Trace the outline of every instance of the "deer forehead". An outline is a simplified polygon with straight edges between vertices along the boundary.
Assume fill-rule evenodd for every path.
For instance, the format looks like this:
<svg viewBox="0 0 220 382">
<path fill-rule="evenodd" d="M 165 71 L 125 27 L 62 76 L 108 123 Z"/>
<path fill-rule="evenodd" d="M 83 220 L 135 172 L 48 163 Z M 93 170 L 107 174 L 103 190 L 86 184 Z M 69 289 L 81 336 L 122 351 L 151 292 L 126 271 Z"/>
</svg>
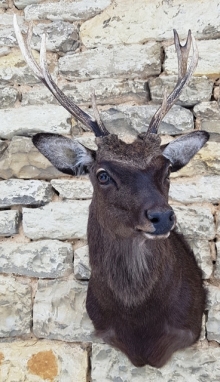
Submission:
<svg viewBox="0 0 220 382">
<path fill-rule="evenodd" d="M 145 169 L 147 165 L 151 162 L 152 158 L 156 156 L 161 155 L 160 145 L 161 141 L 159 136 L 151 134 L 145 134 L 138 136 L 136 140 L 132 143 L 126 143 L 120 139 L 119 139 L 117 135 L 112 134 L 101 138 L 97 138 L 96 141 L 98 148 L 96 155 L 96 161 L 98 165 L 104 162 L 108 162 L 126 164 L 133 167 L 137 167 L 140 169 Z"/>
</svg>

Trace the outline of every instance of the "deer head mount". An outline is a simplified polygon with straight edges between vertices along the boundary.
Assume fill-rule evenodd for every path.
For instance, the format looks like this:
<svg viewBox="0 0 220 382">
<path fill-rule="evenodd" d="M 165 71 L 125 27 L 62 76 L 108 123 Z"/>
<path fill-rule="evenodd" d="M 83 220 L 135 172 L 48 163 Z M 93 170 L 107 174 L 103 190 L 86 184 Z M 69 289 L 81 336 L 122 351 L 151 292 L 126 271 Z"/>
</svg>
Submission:
<svg viewBox="0 0 220 382">
<path fill-rule="evenodd" d="M 91 272 L 87 297 L 87 310 L 98 334 L 107 342 L 123 351 L 137 367 L 146 364 L 158 367 L 163 366 L 175 350 L 189 346 L 197 340 L 200 334 L 201 320 L 205 302 L 205 293 L 202 286 L 201 272 L 190 249 L 182 236 L 175 231 L 175 215 L 168 203 L 169 177 L 171 171 L 176 171 L 186 165 L 189 161 L 207 141 L 209 136 L 205 131 L 194 131 L 161 146 L 161 140 L 157 133 L 159 124 L 175 102 L 192 75 L 198 60 L 198 53 L 195 41 L 189 30 L 185 46 L 181 45 L 176 30 L 174 36 L 178 60 L 178 78 L 176 86 L 168 97 L 165 93 L 162 105 L 154 115 L 146 132 L 139 135 L 133 143 L 128 144 L 119 139 L 117 135 L 109 133 L 99 115 L 94 94 L 92 98 L 94 118 L 84 112 L 58 88 L 47 69 L 46 58 L 45 35 L 42 39 L 40 55 L 40 65 L 34 60 L 30 47 L 32 27 L 29 27 L 25 40 L 20 32 L 15 16 L 14 27 L 19 45 L 26 61 L 35 74 L 45 85 L 62 105 L 77 119 L 95 133 L 98 150 L 93 152 L 76 141 L 56 134 L 36 134 L 33 138 L 33 143 L 50 162 L 62 172 L 74 175 L 85 171 L 89 172 L 94 191 L 89 213 L 88 230 L 88 238 Z M 191 62 L 186 68 L 191 45 L 193 50 Z"/>
</svg>

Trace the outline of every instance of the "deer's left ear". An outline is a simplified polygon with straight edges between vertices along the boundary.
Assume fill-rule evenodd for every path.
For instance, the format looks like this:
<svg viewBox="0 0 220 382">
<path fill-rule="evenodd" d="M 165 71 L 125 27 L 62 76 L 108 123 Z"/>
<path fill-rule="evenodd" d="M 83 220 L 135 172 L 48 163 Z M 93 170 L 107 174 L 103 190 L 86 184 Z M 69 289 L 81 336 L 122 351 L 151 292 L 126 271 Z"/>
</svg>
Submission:
<svg viewBox="0 0 220 382">
<path fill-rule="evenodd" d="M 171 172 L 177 171 L 186 165 L 197 152 L 202 148 L 209 138 L 209 134 L 205 131 L 197 131 L 190 133 L 180 137 L 171 142 L 167 145 L 161 147 L 163 156 L 170 160 L 172 165 Z"/>
<path fill-rule="evenodd" d="M 42 154 L 60 171 L 72 175 L 79 175 L 89 171 L 89 166 L 94 162 L 95 156 L 95 151 L 86 148 L 77 141 L 68 138 L 57 134 L 41 133 L 37 133 L 32 139 L 33 143 Z"/>
</svg>

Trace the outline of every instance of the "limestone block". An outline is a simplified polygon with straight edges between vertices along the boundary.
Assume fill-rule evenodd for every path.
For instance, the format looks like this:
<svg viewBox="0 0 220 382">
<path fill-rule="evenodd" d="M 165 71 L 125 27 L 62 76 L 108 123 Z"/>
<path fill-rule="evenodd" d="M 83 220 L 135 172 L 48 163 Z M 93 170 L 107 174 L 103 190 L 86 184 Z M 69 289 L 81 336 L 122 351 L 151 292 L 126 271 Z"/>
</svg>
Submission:
<svg viewBox="0 0 220 382">
<path fill-rule="evenodd" d="M 213 80 L 209 79 L 204 76 L 200 77 L 192 77 L 188 85 L 184 89 L 176 103 L 182 106 L 192 107 L 193 106 L 200 102 L 207 101 L 211 99 L 213 84 Z M 161 76 L 154 78 L 150 79 L 148 82 L 150 90 L 151 98 L 154 102 L 162 102 L 163 96 L 166 88 L 167 94 L 170 94 L 174 88 L 177 81 L 177 76 L 173 75 L 169 76 L 162 74 Z"/>
<path fill-rule="evenodd" d="M 26 6 L 36 4 L 38 4 L 42 1 L 40 0 L 14 0 L 15 7 L 19 9 L 24 9 Z"/>
<path fill-rule="evenodd" d="M 207 131 L 211 133 L 220 134 L 220 109 L 217 101 L 213 101 L 211 102 L 203 102 L 199 104 L 194 107 L 193 112 L 195 116 L 197 119 L 197 123 L 200 129 L 206 130 Z"/>
<path fill-rule="evenodd" d="M 215 278 L 220 279 L 220 241 L 217 241 L 216 244 L 217 253 L 217 257 L 216 261 L 214 274 Z"/>
<path fill-rule="evenodd" d="M 22 97 L 21 104 L 22 106 L 31 105 L 39 105 L 51 103 L 56 103 L 55 99 L 51 93 L 43 84 L 41 86 L 40 84 L 27 89 L 25 86 L 25 89 L 22 89 Z"/>
<path fill-rule="evenodd" d="M 24 244 L 9 242 L 0 243 L 0 273 L 10 273 L 32 277 L 47 278 L 56 278 L 66 276 L 73 272 L 73 267 L 72 263 L 73 259 L 73 251 L 70 243 L 63 243 L 56 240 L 41 240 L 43 241 L 32 242 Z"/>
<path fill-rule="evenodd" d="M 107 129 L 112 133 L 116 134 L 120 134 L 125 133 L 135 135 L 142 132 L 146 132 L 150 122 L 153 116 L 157 110 L 159 106 L 157 105 L 151 105 L 129 106 L 120 106 L 101 112 L 101 116 L 104 123 Z M 168 134 L 177 135 L 192 130 L 194 126 L 193 123 L 193 116 L 191 112 L 177 105 L 174 105 L 164 118 L 158 130 L 160 134 Z"/>
<path fill-rule="evenodd" d="M 5 56 L 7 56 L 10 52 L 11 51 L 9 47 L 3 46 L 4 47 L 0 47 L 0 57 Z"/>
<path fill-rule="evenodd" d="M 30 5 L 25 8 L 25 18 L 27 21 L 34 20 L 48 19 L 49 20 L 61 20 L 73 22 L 74 21 L 86 20 L 94 16 L 102 11 L 111 4 L 111 0 L 90 0 L 89 2 L 86 0 L 80 0 L 82 1 L 66 2 L 53 2 L 36 5 Z"/>
<path fill-rule="evenodd" d="M 8 148 L 3 150 L 3 153 L 0 157 L 0 177 L 4 179 L 13 178 L 17 178 L 30 179 L 28 178 L 47 179 L 56 178 L 62 176 L 62 177 L 67 176 L 57 170 L 56 170 L 54 166 L 37 150 L 33 144 L 31 139 L 26 137 L 18 137 L 14 136 Z"/>
<path fill-rule="evenodd" d="M 216 218 L 217 230 L 217 234 L 219 238 L 220 236 L 220 211 L 218 210 L 216 214 Z"/>
<path fill-rule="evenodd" d="M 194 253 L 198 264 L 202 270 L 203 275 L 203 279 L 208 279 L 211 277 L 213 269 L 213 265 L 210 250 L 210 246 L 208 240 L 189 239 L 188 242 Z"/>
<path fill-rule="evenodd" d="M 31 289 L 29 285 L 21 284 L 23 283 L 11 276 L 6 277 L 0 274 L 0 318 L 1 316 L 0 325 L 0 337 L 11 337 L 18 336 L 30 333 L 32 314 Z"/>
<path fill-rule="evenodd" d="M 64 81 L 60 81 L 58 84 L 67 96 L 73 99 L 73 101 L 79 104 L 91 104 L 91 93 L 95 90 L 96 99 L 98 104 L 120 104 L 126 102 L 134 102 L 138 104 L 145 103 L 149 98 L 149 92 L 145 89 L 145 80 L 131 79 L 107 78 L 98 78 L 87 81 L 78 82 L 76 81 L 64 83 Z"/>
<path fill-rule="evenodd" d="M 215 305 L 211 307 L 208 313 L 208 319 L 206 324 L 207 336 L 208 340 L 212 340 L 216 341 L 220 343 L 220 334 L 219 330 L 220 326 L 220 304 L 215 304 Z"/>
<path fill-rule="evenodd" d="M 72 179 L 61 179 L 51 180 L 51 184 L 55 190 L 59 192 L 59 196 L 65 199 L 90 199 L 92 198 L 93 190 L 92 184 L 87 176 L 82 176 L 80 177 L 75 177 Z"/>
<path fill-rule="evenodd" d="M 59 341 L 51 341 L 43 340 L 39 341 L 33 340 L 29 340 L 23 341 L 19 340 L 14 342 L 4 342 L 0 343 L 1 375 L 2 381 L 13 382 L 13 381 L 20 382 L 28 381 L 33 382 L 51 381 L 56 382 L 72 382 L 74 377 L 74 382 L 87 382 L 88 358 L 87 352 L 81 345 L 63 343 Z"/>
<path fill-rule="evenodd" d="M 83 280 L 88 280 L 90 277 L 91 272 L 89 262 L 88 246 L 86 245 L 75 250 L 74 253 L 74 274 L 76 279 Z"/>
<path fill-rule="evenodd" d="M 15 103 L 18 97 L 18 91 L 15 89 L 11 87 L 4 87 L 2 90 L 0 87 L 0 108 L 4 109 L 5 108 L 12 107 Z"/>
<path fill-rule="evenodd" d="M 197 44 L 199 53 L 199 59 L 198 64 L 194 72 L 194 75 L 199 76 L 203 76 L 203 75 L 211 77 L 218 77 L 219 71 L 219 67 L 218 63 L 220 60 L 220 40 L 216 39 L 210 40 L 202 40 L 201 41 L 197 40 Z M 177 58 L 174 45 L 170 45 L 172 46 L 165 47 L 165 56 L 164 71 L 168 74 L 177 74 Z M 198 3 L 194 2 L 196 3 L 198 8 Z"/>
<path fill-rule="evenodd" d="M 196 25 L 193 31 L 197 39 L 210 39 L 219 38 L 219 4 L 218 0 L 212 0 L 212 8 L 208 2 L 200 2 L 196 1 L 190 2 L 177 0 L 173 0 L 172 3 L 168 2 L 162 2 L 159 0 L 152 1 L 132 0 L 116 0 L 103 12 L 82 24 L 81 31 L 81 37 L 84 45 L 88 47 L 93 47 L 102 44 L 110 45 L 113 44 L 122 44 L 143 43 L 149 40 L 156 39 L 157 41 L 166 39 L 173 40 L 173 28 L 177 29 L 181 38 L 185 39 L 187 31 L 192 25 Z"/>
<path fill-rule="evenodd" d="M 220 288 L 210 284 L 209 283 L 206 287 L 207 293 L 207 300 L 206 309 L 209 310 L 210 310 L 212 306 L 220 304 Z"/>
<path fill-rule="evenodd" d="M 33 311 L 33 329 L 35 336 L 40 338 L 55 339 L 70 342 L 87 341 L 91 341 L 92 337 L 93 326 L 87 315 L 85 307 L 87 284 L 77 281 L 71 277 L 67 280 L 52 280 L 48 281 L 44 280 L 39 280 Z"/>
<path fill-rule="evenodd" d="M 129 381 L 136 382 L 144 382 L 148 381 L 153 382 L 177 382 L 201 381 L 205 379 L 211 381 L 217 381 L 219 377 L 220 363 L 220 347 L 196 348 L 191 348 L 175 353 L 167 364 L 163 367 L 158 369 L 148 366 L 140 368 L 134 367 L 122 353 L 104 344 L 100 344 L 93 344 L 92 351 L 92 382 L 125 382 Z"/>
<path fill-rule="evenodd" d="M 13 14 L 3 13 L 1 13 L 0 16 L 0 45 L 3 46 L 7 46 L 11 47 L 17 45 L 16 39 L 13 26 Z M 20 23 L 18 24 L 22 26 L 23 29 L 24 20 L 24 17 L 22 16 L 17 16 L 18 22 Z M 0 7 L 1 9 L 1 5 Z"/>
<path fill-rule="evenodd" d="M 62 134 L 70 134 L 71 128 L 70 122 L 67 120 L 70 116 L 68 112 L 62 107 L 57 105 L 43 105 L 39 106 L 38 105 L 34 106 L 30 106 L 22 107 L 14 109 L 10 109 L 0 110 L 0 118 L 1 122 L 0 129 L 0 137 L 4 139 L 11 139 L 15 135 L 32 135 L 36 133 L 43 132 L 55 133 Z"/>
<path fill-rule="evenodd" d="M 22 55 L 18 49 L 12 49 L 10 53 L 5 56 L 0 56 L 0 80 L 1 84 L 10 84 L 8 83 L 15 84 L 13 83 L 20 84 L 27 84 L 31 85 L 41 82 L 32 73 L 31 69 L 29 69 L 22 56 Z M 38 61 L 39 54 L 35 51 L 33 51 L 34 58 Z"/>
<path fill-rule="evenodd" d="M 11 180 L 1 181 L 0 184 L 0 207 L 9 207 L 15 205 L 29 205 L 38 206 L 47 203 L 52 200 L 53 193 L 51 186 L 47 182 L 36 180 L 31 180 L 9 179 Z"/>
<path fill-rule="evenodd" d="M 45 33 L 47 37 L 46 42 L 47 51 L 66 52 L 75 51 L 79 44 L 79 39 L 78 30 L 76 26 L 71 23 L 61 21 L 63 20 L 59 20 L 51 23 L 47 24 L 40 23 L 33 28 L 33 32 L 32 43 L 31 45 L 33 49 L 40 50 L 41 36 Z"/>
<path fill-rule="evenodd" d="M 78 79 L 85 80 L 103 77 L 106 78 L 118 77 L 125 78 L 129 77 L 131 79 L 138 77 L 143 79 L 151 75 L 159 75 L 161 70 L 160 44 L 153 42 L 149 42 L 144 45 L 140 45 L 136 44 L 127 46 L 128 45 L 114 45 L 113 47 L 99 46 L 97 48 L 73 54 L 66 55 L 59 59 L 59 71 L 66 79 L 71 80 Z"/>
<path fill-rule="evenodd" d="M 85 239 L 86 237 L 88 213 L 88 208 L 91 200 L 82 200 L 80 201 L 56 202 L 47 204 L 43 207 L 37 209 L 23 208 L 23 226 L 25 235 L 30 238 L 35 240 L 48 238 L 51 239 L 59 239 L 63 240 L 70 239 Z"/>
<path fill-rule="evenodd" d="M 4 237 L 11 236 L 18 233 L 18 227 L 20 218 L 19 213 L 18 211 L 14 210 L 10 210 L 8 211 L 0 211 L 0 237 Z"/>
<path fill-rule="evenodd" d="M 215 231 L 214 218 L 211 212 L 211 209 L 205 206 L 192 205 L 190 206 L 172 206 L 177 217 L 177 229 L 187 237 L 191 239 L 197 239 L 210 240 L 214 239 L 215 235 Z"/>
<path fill-rule="evenodd" d="M 0 0 L 0 8 L 7 9 L 9 6 L 9 1 L 7 0 Z"/>
<path fill-rule="evenodd" d="M 215 203 L 213 204 L 219 203 L 220 199 L 220 176 L 213 176 L 209 175 L 211 176 L 198 177 L 191 179 L 180 178 L 174 179 L 171 182 L 169 195 L 171 200 L 183 203 L 206 202 Z"/>
<path fill-rule="evenodd" d="M 220 142 L 213 142 L 211 141 L 206 143 L 206 144 L 191 160 L 187 165 L 177 172 L 172 173 L 171 177 L 188 177 L 198 175 L 220 175 L 220 162 L 219 158 L 220 146 Z"/>
</svg>

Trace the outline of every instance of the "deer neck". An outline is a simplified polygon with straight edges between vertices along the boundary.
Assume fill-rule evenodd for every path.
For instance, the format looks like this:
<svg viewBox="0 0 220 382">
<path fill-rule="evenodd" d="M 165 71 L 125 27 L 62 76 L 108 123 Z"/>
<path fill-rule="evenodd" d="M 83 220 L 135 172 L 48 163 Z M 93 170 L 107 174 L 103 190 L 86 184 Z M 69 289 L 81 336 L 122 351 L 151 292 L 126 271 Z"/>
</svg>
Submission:
<svg viewBox="0 0 220 382">
<path fill-rule="evenodd" d="M 165 261 L 164 256 L 164 240 L 157 241 L 147 240 L 143 235 L 134 234 L 127 237 L 122 237 L 115 235 L 101 224 L 97 216 L 93 203 L 90 208 L 88 227 L 88 238 L 90 261 L 92 272 L 92 277 L 97 280 L 102 281 L 113 293 L 116 299 L 120 300 L 124 305 L 131 306 L 142 303 L 147 297 L 146 292 L 149 296 L 152 290 L 159 281 L 161 277 L 160 268 Z"/>
</svg>

